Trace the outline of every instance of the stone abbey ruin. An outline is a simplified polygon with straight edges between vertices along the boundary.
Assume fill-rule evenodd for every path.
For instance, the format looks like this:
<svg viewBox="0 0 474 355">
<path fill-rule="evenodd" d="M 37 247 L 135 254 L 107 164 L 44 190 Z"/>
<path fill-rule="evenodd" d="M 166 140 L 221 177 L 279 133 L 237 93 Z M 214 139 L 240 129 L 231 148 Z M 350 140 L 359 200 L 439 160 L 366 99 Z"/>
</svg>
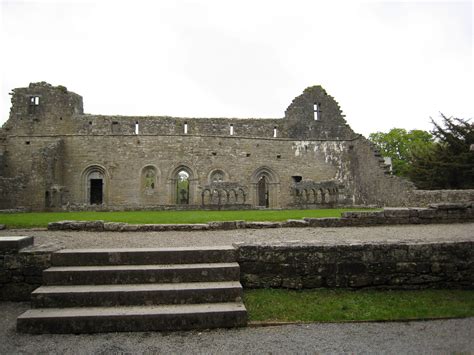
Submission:
<svg viewBox="0 0 474 355">
<path fill-rule="evenodd" d="M 13 90 L 10 117 L 0 131 L 0 209 L 22 208 L 36 210 L 203 208 L 316 208 L 334 206 L 369 205 L 388 206 L 424 205 L 435 202 L 468 201 L 473 199 L 473 191 L 418 191 L 410 182 L 391 175 L 379 154 L 364 137 L 353 132 L 345 120 L 338 103 L 320 86 L 309 87 L 288 106 L 282 119 L 185 118 L 162 116 L 128 117 L 84 114 L 82 97 L 62 87 L 42 82 Z"/>
</svg>

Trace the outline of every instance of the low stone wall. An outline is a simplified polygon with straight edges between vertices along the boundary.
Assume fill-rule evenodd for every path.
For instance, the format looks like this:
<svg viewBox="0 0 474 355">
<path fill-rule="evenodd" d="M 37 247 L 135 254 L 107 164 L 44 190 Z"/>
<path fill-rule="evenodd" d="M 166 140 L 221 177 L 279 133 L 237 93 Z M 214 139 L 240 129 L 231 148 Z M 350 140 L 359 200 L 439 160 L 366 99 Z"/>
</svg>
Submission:
<svg viewBox="0 0 474 355">
<path fill-rule="evenodd" d="M 123 223 L 96 221 L 64 221 L 49 223 L 48 230 L 75 230 L 98 231 L 113 231 L 126 232 L 137 231 L 141 232 L 148 231 L 184 231 L 207 230 L 219 230 L 272 228 L 299 227 L 339 227 L 408 224 L 458 223 L 474 222 L 473 202 L 460 203 L 434 204 L 427 208 L 386 208 L 380 211 L 344 212 L 341 218 L 305 218 L 301 220 L 289 220 L 282 222 L 255 222 L 237 221 L 211 222 L 203 224 L 150 224 L 138 225 Z"/>
<path fill-rule="evenodd" d="M 474 242 L 457 242 L 455 243 L 420 244 L 372 244 L 350 245 L 295 245 L 290 243 L 277 245 L 253 244 L 238 245 L 241 271 L 241 282 L 245 288 L 288 288 L 292 289 L 315 288 L 374 288 L 397 289 L 444 288 L 455 288 L 474 289 Z"/>
<path fill-rule="evenodd" d="M 458 202 L 465 202 L 474 201 L 474 189 L 466 189 L 464 190 L 413 190 L 409 192 L 408 199 L 408 205 L 413 206 L 427 206 L 431 204 L 438 203 L 450 203 L 454 201 Z"/>
<path fill-rule="evenodd" d="M 31 292 L 42 284 L 42 271 L 50 266 L 51 255 L 51 251 L 45 251 L 25 252 L 21 251 L 11 253 L 3 251 L 0 255 L 0 301 L 29 301 Z"/>
<path fill-rule="evenodd" d="M 403 289 L 438 288 L 457 288 L 474 289 L 474 241 L 463 242 L 422 244 L 391 244 L 325 245 L 297 244 L 290 243 L 274 245 L 258 244 L 243 244 L 235 245 L 238 249 L 238 259 L 241 269 L 241 282 L 245 288 L 265 288 L 269 287 L 297 289 L 308 288 L 380 288 Z M 0 301 L 28 301 L 32 291 L 42 284 L 42 271 L 51 266 L 51 254 L 56 250 L 30 250 L 28 248 L 21 251 L 0 251 Z"/>
</svg>

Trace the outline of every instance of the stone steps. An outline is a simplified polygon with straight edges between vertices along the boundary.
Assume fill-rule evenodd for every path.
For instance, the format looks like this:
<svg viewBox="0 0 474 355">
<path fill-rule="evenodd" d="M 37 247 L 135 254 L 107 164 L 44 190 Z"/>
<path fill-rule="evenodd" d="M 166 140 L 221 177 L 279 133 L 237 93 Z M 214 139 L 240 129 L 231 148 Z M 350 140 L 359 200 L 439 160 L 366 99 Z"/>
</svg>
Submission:
<svg viewBox="0 0 474 355">
<path fill-rule="evenodd" d="M 212 247 L 206 248 L 118 249 L 109 250 L 97 249 L 64 250 L 52 254 L 52 267 L 43 272 L 43 285 L 32 293 L 32 309 L 17 318 L 17 331 L 29 333 L 88 333 L 118 331 L 183 330 L 222 327 L 245 326 L 247 319 L 246 309 L 242 302 L 242 287 L 240 283 L 240 269 L 236 259 L 236 250 L 232 247 Z"/>
<path fill-rule="evenodd" d="M 205 264 L 187 264 L 153 265 L 125 265 L 89 266 L 53 267 L 46 269 L 43 273 L 43 282 L 47 285 L 69 285 L 92 284 L 115 284 L 138 283 L 158 283 L 198 282 L 227 281 L 238 280 L 240 276 L 239 266 L 238 263 L 207 263 Z"/>
<path fill-rule="evenodd" d="M 180 264 L 215 263 L 221 263 L 236 262 L 236 248 L 223 246 L 218 247 L 208 247 L 204 248 L 194 247 L 166 248 L 138 248 L 116 249 L 65 249 L 57 252 L 52 255 L 52 265 L 57 266 L 82 266 L 115 265 Z"/>
<path fill-rule="evenodd" d="M 222 327 L 226 328 L 246 325 L 247 313 L 244 304 L 240 303 L 222 303 L 178 305 L 115 307 L 67 308 L 50 308 L 29 310 L 17 318 L 17 328 L 19 332 L 35 334 L 48 333 L 88 333 L 111 332 L 154 331 L 166 331 L 217 328 Z"/>
<path fill-rule="evenodd" d="M 32 292 L 32 308 L 85 307 L 143 305 L 178 304 L 241 302 L 242 298 L 242 287 L 239 281 L 227 281 L 225 282 L 205 282 L 183 283 L 143 284 L 99 285 L 48 286 L 43 286 Z"/>
</svg>

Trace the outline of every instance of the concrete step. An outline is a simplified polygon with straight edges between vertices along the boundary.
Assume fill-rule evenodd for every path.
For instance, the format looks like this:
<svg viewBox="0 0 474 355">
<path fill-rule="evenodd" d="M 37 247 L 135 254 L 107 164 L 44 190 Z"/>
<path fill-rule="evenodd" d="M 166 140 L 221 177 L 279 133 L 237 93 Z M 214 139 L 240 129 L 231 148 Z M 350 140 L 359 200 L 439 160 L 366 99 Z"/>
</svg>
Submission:
<svg viewBox="0 0 474 355">
<path fill-rule="evenodd" d="M 222 263 L 237 261 L 236 249 L 231 246 L 214 246 L 209 247 L 193 247 L 171 248 L 147 248 L 131 249 L 127 248 L 121 249 L 66 249 L 53 253 L 51 262 L 53 266 L 81 266 L 104 265 L 129 265 L 172 264 Z"/>
<path fill-rule="evenodd" d="M 18 332 L 35 334 L 46 333 L 88 333 L 142 331 L 159 331 L 182 330 L 245 326 L 247 321 L 247 313 L 245 307 L 242 303 L 209 303 L 211 304 L 150 306 L 114 307 L 72 308 L 56 308 L 32 309 L 19 316 L 17 320 L 17 328 Z"/>
<path fill-rule="evenodd" d="M 104 266 L 83 266 L 61 267 L 52 267 L 43 271 L 43 283 L 46 285 L 89 285 L 112 284 L 131 284 L 154 283 L 204 282 L 231 281 L 240 280 L 240 271 L 238 263 L 214 263 L 210 264 L 202 263 L 200 264 L 149 265 L 126 265 Z"/>
<path fill-rule="evenodd" d="M 215 303 L 230 302 L 242 302 L 242 287 L 239 281 L 228 281 L 226 282 L 146 284 L 112 285 L 84 285 L 62 286 L 42 286 L 32 292 L 32 308 L 88 307 L 100 307 L 142 305 L 177 304 Z"/>
</svg>

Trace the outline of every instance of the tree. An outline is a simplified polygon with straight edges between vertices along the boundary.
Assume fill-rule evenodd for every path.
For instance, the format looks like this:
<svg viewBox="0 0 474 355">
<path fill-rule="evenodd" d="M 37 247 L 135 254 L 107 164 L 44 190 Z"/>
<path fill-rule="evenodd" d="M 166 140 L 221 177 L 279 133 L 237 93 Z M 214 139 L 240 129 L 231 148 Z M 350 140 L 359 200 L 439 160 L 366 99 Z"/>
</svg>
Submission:
<svg viewBox="0 0 474 355">
<path fill-rule="evenodd" d="M 471 147 L 474 143 L 474 134 L 473 125 L 467 120 L 445 116 L 441 113 L 442 124 L 439 124 L 432 119 L 431 120 L 434 126 L 432 133 L 436 139 L 434 149 L 424 152 L 413 152 L 412 168 L 408 175 L 413 182 L 420 188 L 429 189 L 463 189 L 474 188 L 474 151 L 471 151 Z"/>
<path fill-rule="evenodd" d="M 383 157 L 391 157 L 393 172 L 396 175 L 406 177 L 410 176 L 410 171 L 412 167 L 413 159 L 414 154 L 425 154 L 433 149 L 434 143 L 434 136 L 428 132 L 421 130 L 412 130 L 408 132 L 404 129 L 400 128 L 393 128 L 388 133 L 380 132 L 373 133 L 369 135 L 369 140 L 373 142 L 380 151 Z"/>
</svg>

